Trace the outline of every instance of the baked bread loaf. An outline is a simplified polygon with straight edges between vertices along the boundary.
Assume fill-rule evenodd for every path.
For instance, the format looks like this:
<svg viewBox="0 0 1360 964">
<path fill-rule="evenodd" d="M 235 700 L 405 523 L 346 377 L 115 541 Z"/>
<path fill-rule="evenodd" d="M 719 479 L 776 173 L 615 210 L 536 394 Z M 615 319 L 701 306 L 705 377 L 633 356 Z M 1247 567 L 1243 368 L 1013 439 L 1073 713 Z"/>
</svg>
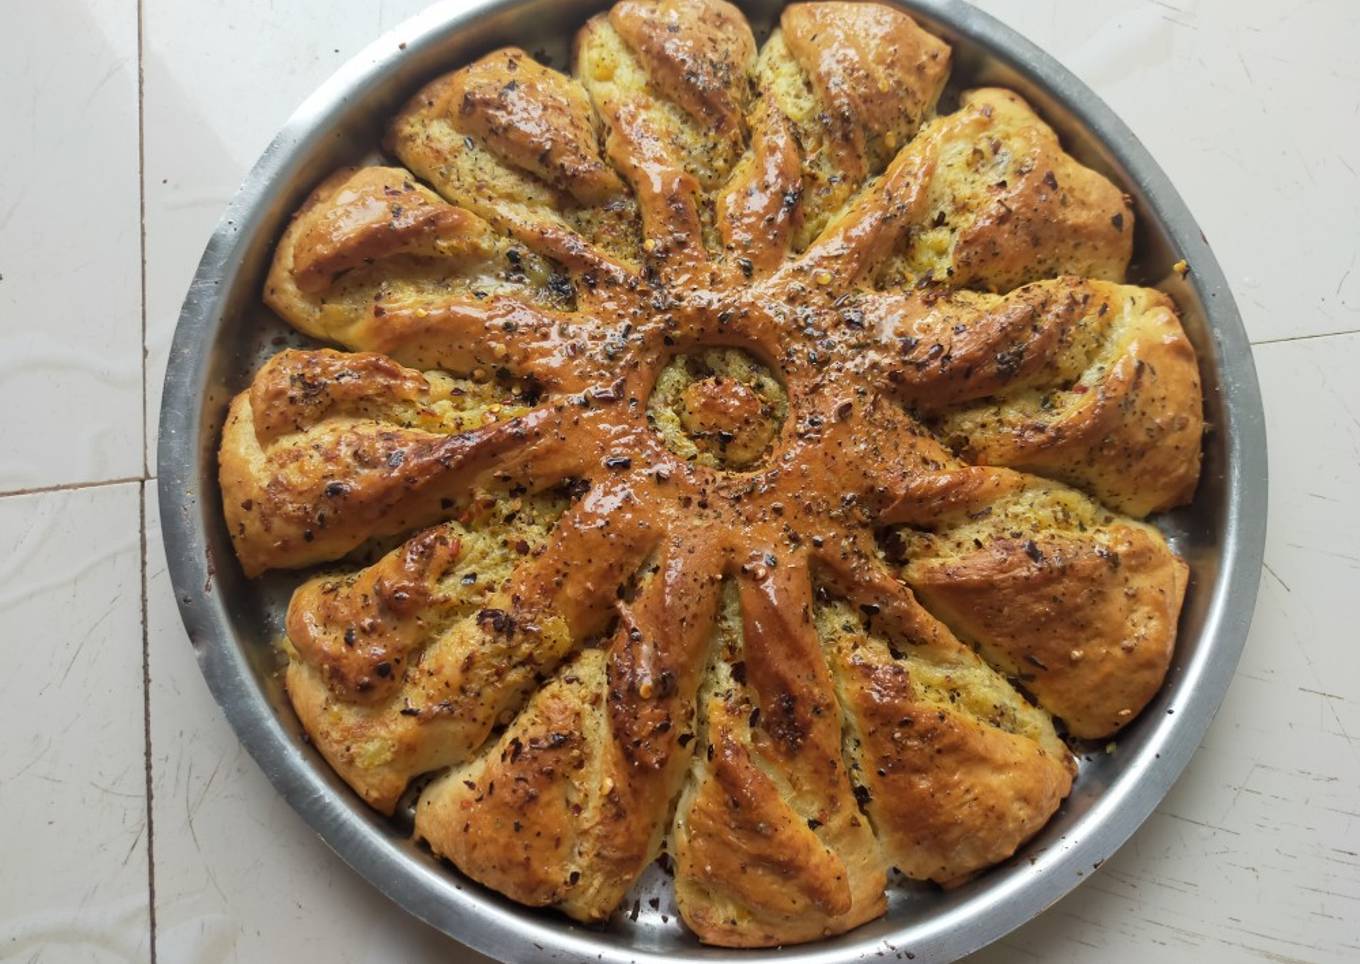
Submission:
<svg viewBox="0 0 1360 964">
<path fill-rule="evenodd" d="M 291 599 L 284 642 L 288 695 L 313 743 L 354 791 L 384 814 L 414 800 L 415 835 L 466 874 L 518 901 L 598 922 L 614 912 L 645 867 L 667 852 L 682 920 L 705 943 L 756 948 L 819 939 L 882 915 L 889 870 L 949 887 L 1014 854 L 1061 806 L 1077 771 L 1065 738 L 1107 738 L 1135 718 L 1160 687 L 1171 657 L 1188 570 L 1145 516 L 1189 501 L 1199 475 L 1202 407 L 1196 358 L 1167 295 L 1124 283 L 1133 245 L 1134 215 L 1121 190 L 1065 153 L 1055 134 L 1016 93 L 988 88 L 945 99 L 951 49 L 894 7 L 869 3 L 793 3 L 760 48 L 739 10 L 721 0 L 624 0 L 580 28 L 570 77 L 508 47 L 429 83 L 394 119 L 385 144 L 394 166 L 341 169 L 319 186 L 282 234 L 263 297 L 319 347 L 278 353 L 231 404 L 219 453 L 224 512 L 245 574 L 314 566 Z"/>
</svg>

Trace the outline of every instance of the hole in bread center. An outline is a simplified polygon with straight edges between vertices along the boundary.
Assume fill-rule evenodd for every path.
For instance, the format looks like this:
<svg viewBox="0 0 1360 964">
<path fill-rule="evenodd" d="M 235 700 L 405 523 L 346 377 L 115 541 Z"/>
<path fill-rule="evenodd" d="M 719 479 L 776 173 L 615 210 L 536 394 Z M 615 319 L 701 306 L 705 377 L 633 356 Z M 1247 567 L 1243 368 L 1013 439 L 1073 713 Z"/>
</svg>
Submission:
<svg viewBox="0 0 1360 964">
<path fill-rule="evenodd" d="M 788 404 L 786 391 L 769 369 L 747 352 L 733 348 L 713 348 L 675 357 L 660 374 L 648 406 L 648 419 L 674 453 L 701 464 L 738 471 L 753 468 L 768 455 L 787 415 Z"/>
</svg>

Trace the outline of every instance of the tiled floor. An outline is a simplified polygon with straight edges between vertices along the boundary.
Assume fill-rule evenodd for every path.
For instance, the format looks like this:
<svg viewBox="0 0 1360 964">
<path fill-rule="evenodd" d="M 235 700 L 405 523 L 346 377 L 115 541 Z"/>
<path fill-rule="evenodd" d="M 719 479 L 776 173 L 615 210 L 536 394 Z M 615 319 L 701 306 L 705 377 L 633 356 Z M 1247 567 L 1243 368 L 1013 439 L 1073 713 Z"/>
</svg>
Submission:
<svg viewBox="0 0 1360 964">
<path fill-rule="evenodd" d="M 204 241 L 235 184 L 295 104 L 365 41 L 425 5 L 421 0 L 211 0 L 46 0 L 8 13 L 0 35 L 0 237 L 0 517 L 0 569 L 0 732 L 0 959 L 76 961 L 255 962 L 311 957 L 339 962 L 481 960 L 399 912 L 342 865 L 273 792 L 211 701 L 181 628 L 166 579 L 151 475 L 161 374 L 178 307 Z M 1082 888 L 977 960 L 1126 961 L 1346 960 L 1360 954 L 1360 642 L 1350 608 L 1360 589 L 1360 255 L 1360 73 L 1350 52 L 1360 32 L 1360 7 L 1346 0 L 1291 4 L 1234 0 L 1101 0 L 1085 3 L 988 0 L 982 5 L 1049 49 L 1095 87 L 1146 141 L 1195 209 L 1227 270 L 1253 338 L 1267 405 L 1272 479 L 1268 567 L 1248 648 L 1224 707 L 1186 775 L 1144 828 Z"/>
</svg>

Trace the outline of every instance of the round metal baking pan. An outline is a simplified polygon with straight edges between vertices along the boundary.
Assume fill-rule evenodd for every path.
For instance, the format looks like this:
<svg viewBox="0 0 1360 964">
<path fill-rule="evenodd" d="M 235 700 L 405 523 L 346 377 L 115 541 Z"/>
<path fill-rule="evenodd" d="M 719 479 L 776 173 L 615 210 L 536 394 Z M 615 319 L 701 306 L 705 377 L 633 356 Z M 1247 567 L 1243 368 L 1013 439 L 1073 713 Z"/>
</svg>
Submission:
<svg viewBox="0 0 1360 964">
<path fill-rule="evenodd" d="M 1092 92 L 1049 56 L 997 21 L 959 0 L 898 0 L 899 4 L 954 47 L 952 91 L 991 82 L 1017 89 L 1059 131 L 1068 150 L 1121 185 L 1134 199 L 1139 227 L 1132 280 L 1162 288 L 1175 296 L 1201 361 L 1208 425 L 1203 475 L 1194 504 L 1155 520 L 1192 566 L 1174 665 L 1159 696 L 1116 742 L 1082 757 L 1079 780 L 1057 816 L 1015 858 L 951 892 L 902 882 L 891 885 L 888 915 L 839 938 L 793 948 L 736 952 L 703 947 L 679 925 L 666 879 L 653 867 L 620 913 L 602 928 L 581 927 L 558 914 L 524 908 L 478 886 L 411 845 L 404 822 L 379 817 L 343 785 L 303 737 L 279 684 L 272 647 L 296 573 L 247 582 L 235 561 L 220 509 L 215 450 L 228 399 L 245 386 L 258 363 L 284 345 L 304 343 L 260 304 L 259 292 L 272 248 L 288 217 L 312 187 L 333 168 L 372 157 L 387 118 L 425 81 L 502 44 L 515 43 L 564 67 L 573 30 L 607 0 L 447 0 L 390 32 L 350 61 L 299 108 L 247 177 L 210 240 L 183 307 L 166 371 L 158 453 L 159 495 L 166 552 L 182 616 L 208 684 L 245 745 L 283 796 L 349 864 L 405 909 L 480 952 L 511 962 L 586 960 L 612 962 L 742 959 L 820 962 L 882 959 L 949 960 L 976 950 L 1033 917 L 1073 888 L 1128 838 L 1164 796 L 1197 747 L 1226 690 L 1246 637 L 1259 581 L 1265 533 L 1267 468 L 1262 407 L 1247 336 L 1219 266 L 1180 196 L 1135 137 Z M 762 40 L 784 0 L 738 0 Z M 1184 278 L 1171 267 L 1182 258 L 1191 270 Z"/>
</svg>

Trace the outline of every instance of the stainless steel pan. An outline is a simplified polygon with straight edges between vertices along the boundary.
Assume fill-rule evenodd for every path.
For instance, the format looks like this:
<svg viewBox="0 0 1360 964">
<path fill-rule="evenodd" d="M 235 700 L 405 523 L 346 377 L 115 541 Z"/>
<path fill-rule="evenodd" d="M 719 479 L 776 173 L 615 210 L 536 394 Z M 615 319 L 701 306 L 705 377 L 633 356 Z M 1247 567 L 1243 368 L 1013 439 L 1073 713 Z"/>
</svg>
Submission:
<svg viewBox="0 0 1360 964">
<path fill-rule="evenodd" d="M 1070 798 L 1047 828 L 1011 861 L 948 893 L 909 884 L 894 885 L 887 916 L 840 938 L 797 948 L 737 953 L 702 947 L 678 924 L 664 876 L 651 870 L 624 911 L 599 930 L 513 904 L 437 864 L 410 843 L 404 821 L 380 818 L 346 788 L 305 741 L 278 682 L 272 647 L 295 575 L 247 583 L 235 562 L 220 511 L 214 451 L 228 400 L 279 345 L 302 343 L 259 303 L 261 280 L 282 224 L 315 184 L 335 167 L 371 157 L 387 118 L 423 82 L 505 42 L 544 52 L 561 67 L 573 29 L 606 3 L 597 0 L 448 0 L 395 29 L 350 61 L 300 107 L 243 182 L 207 247 L 180 316 L 165 380 L 158 458 L 162 526 L 173 582 L 186 628 L 208 683 L 247 748 L 286 799 L 347 862 L 395 902 L 469 946 L 505 961 L 653 961 L 743 959 L 818 962 L 891 959 L 948 960 L 973 951 L 1027 921 L 1078 884 L 1142 823 L 1189 761 L 1224 694 L 1245 640 L 1256 596 L 1264 545 L 1267 471 L 1261 399 L 1246 334 L 1221 270 L 1180 196 L 1131 132 L 1073 75 L 1016 33 L 960 0 L 898 0 L 913 16 L 954 45 L 954 89 L 996 82 L 1020 90 L 1059 131 L 1070 152 L 1120 183 L 1135 200 L 1139 222 L 1134 280 L 1163 287 L 1175 296 L 1201 360 L 1209 426 L 1202 483 L 1193 505 L 1157 520 L 1193 569 L 1175 661 L 1163 691 L 1109 752 L 1090 753 Z M 782 0 L 741 1 L 760 35 L 776 16 Z M 1171 269 L 1182 258 L 1191 269 L 1184 280 Z"/>
</svg>

